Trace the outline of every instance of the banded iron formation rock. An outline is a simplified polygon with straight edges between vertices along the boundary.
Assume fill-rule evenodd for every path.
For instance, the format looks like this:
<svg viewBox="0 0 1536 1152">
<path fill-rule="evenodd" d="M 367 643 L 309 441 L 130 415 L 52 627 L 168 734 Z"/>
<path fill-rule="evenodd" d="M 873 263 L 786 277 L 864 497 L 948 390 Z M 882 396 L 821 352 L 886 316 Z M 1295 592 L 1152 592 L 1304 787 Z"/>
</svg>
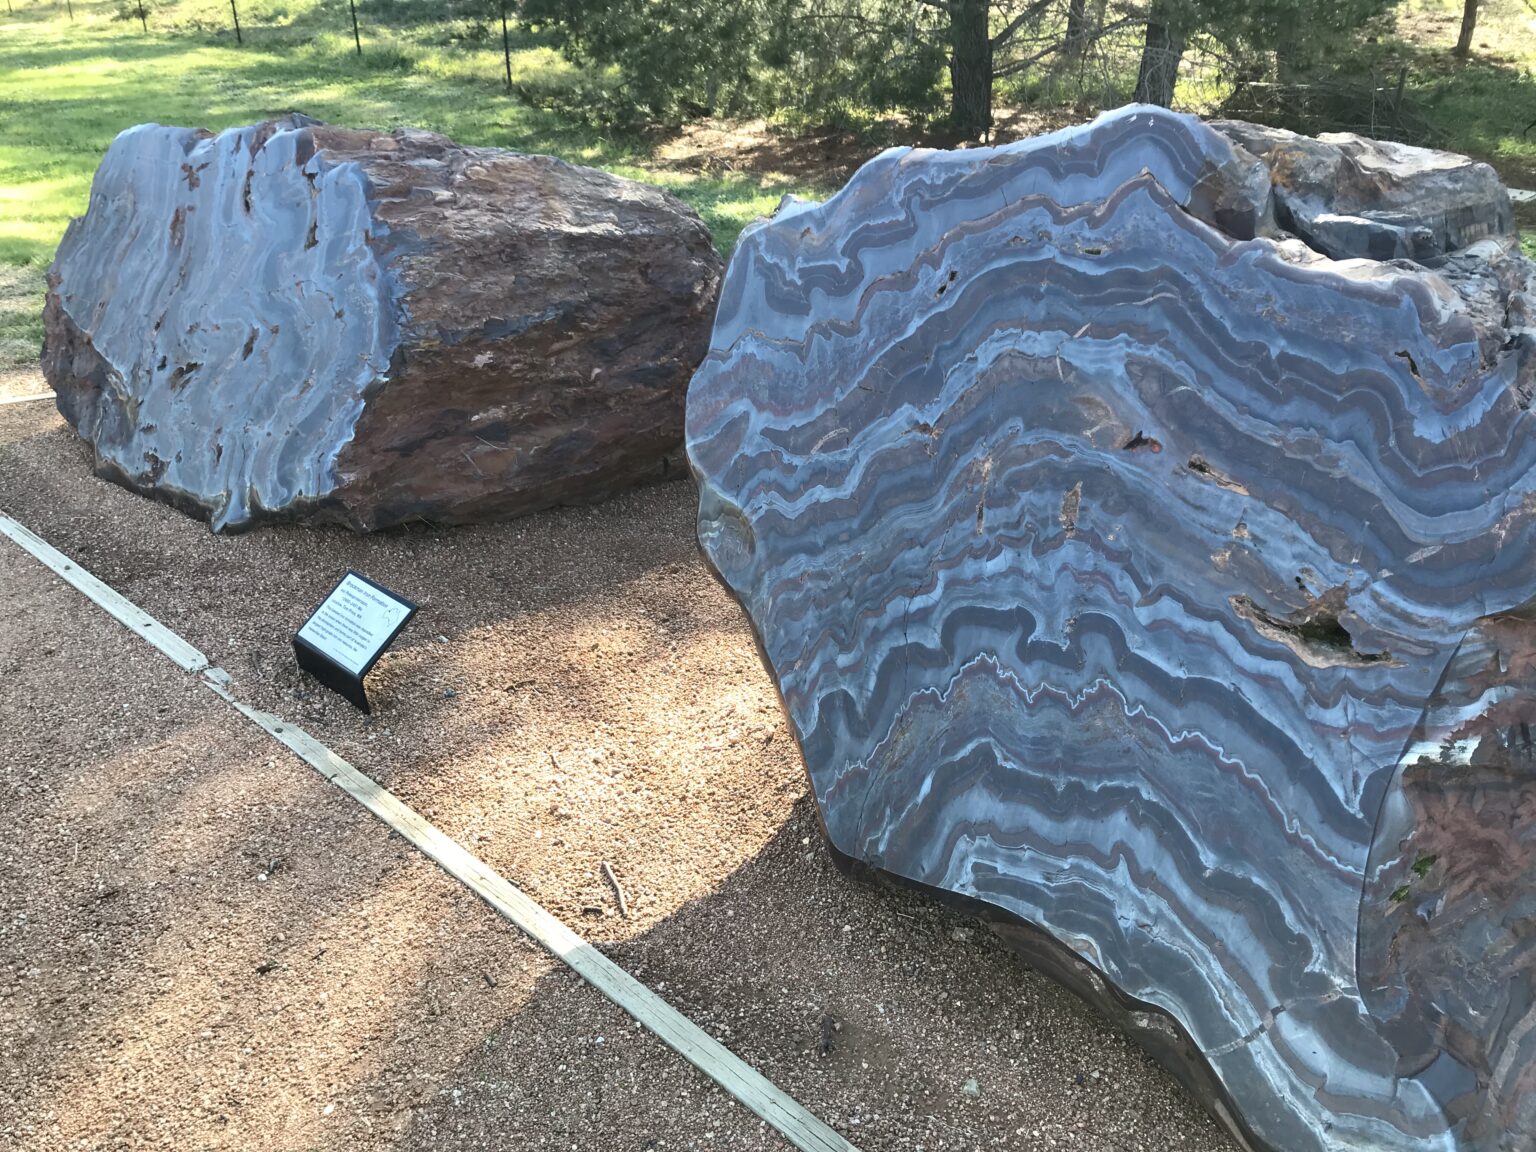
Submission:
<svg viewBox="0 0 1536 1152">
<path fill-rule="evenodd" d="M 1504 192 L 1480 164 L 1346 139 L 1314 141 L 1133 106 L 1076 129 L 995 149 L 885 152 L 825 204 L 791 202 L 744 234 L 728 269 L 710 352 L 689 386 L 687 443 L 701 492 L 699 538 L 710 561 L 750 614 L 802 750 L 829 839 L 844 861 L 940 891 L 988 915 L 1025 954 L 1103 1007 L 1183 1078 L 1246 1146 L 1283 1152 L 1536 1148 L 1536 447 L 1531 264 L 1520 256 Z M 1337 203 L 1365 154 L 1389 207 Z M 1324 178 L 1279 163 L 1282 150 L 1306 148 Z M 1311 219 L 1317 252 L 1275 224 Z"/>
<path fill-rule="evenodd" d="M 583 502 L 665 473 L 681 443 L 685 387 L 706 347 L 722 268 L 707 228 L 691 209 L 659 189 L 547 157 L 460 146 L 435 133 L 351 131 L 295 115 L 219 133 L 154 125 L 132 128 L 115 139 L 95 177 L 87 212 L 69 226 L 49 274 L 43 366 L 63 414 L 94 449 L 97 473 L 209 519 L 215 529 L 243 529 L 263 520 L 305 518 L 371 530 L 415 520 L 443 523 L 508 517 L 558 503 Z"/>
</svg>

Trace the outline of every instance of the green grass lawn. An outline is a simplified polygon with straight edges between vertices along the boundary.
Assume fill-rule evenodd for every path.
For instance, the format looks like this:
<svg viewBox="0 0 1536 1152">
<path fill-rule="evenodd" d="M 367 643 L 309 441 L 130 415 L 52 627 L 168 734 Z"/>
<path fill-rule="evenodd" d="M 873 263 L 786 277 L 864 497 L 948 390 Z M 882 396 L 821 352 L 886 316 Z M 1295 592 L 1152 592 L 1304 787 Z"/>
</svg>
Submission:
<svg viewBox="0 0 1536 1152">
<path fill-rule="evenodd" d="M 1457 60 L 1451 52 L 1461 23 L 1461 0 L 1399 0 L 1396 39 L 1382 44 L 1383 75 L 1391 75 L 1399 63 L 1408 65 L 1408 85 L 1431 129 L 1435 145 L 1474 155 L 1495 165 L 1510 187 L 1536 188 L 1536 10 L 1524 0 L 1483 0 L 1470 60 Z"/>
<path fill-rule="evenodd" d="M 65 0 L 6 0 L 10 12 L 0 14 L 0 371 L 35 364 L 41 337 L 40 307 L 46 266 L 69 219 L 83 210 L 93 172 L 110 141 L 121 129 L 146 120 L 219 129 L 294 110 L 349 125 L 385 128 L 408 124 L 440 131 L 462 142 L 550 153 L 666 186 L 698 209 L 726 253 L 747 221 L 772 210 L 784 192 L 824 196 L 831 188 L 745 174 L 707 176 L 662 166 L 645 140 L 614 138 L 545 110 L 524 96 L 575 82 L 575 71 L 553 50 L 513 31 L 513 93 L 505 92 L 499 28 L 481 18 L 489 6 L 474 0 L 363 0 L 363 55 L 355 54 L 343 0 L 240 0 L 246 43 L 236 45 L 227 0 L 147 0 L 149 32 L 141 30 L 134 0 L 74 0 L 72 20 Z M 1397 37 L 1380 45 L 1383 75 L 1409 61 L 1411 89 L 1438 144 L 1491 160 L 1514 186 L 1536 187 L 1536 130 L 1522 131 L 1536 116 L 1536 14 L 1521 0 L 1486 0 L 1476 56 L 1470 63 L 1450 59 L 1461 0 L 1403 0 Z"/>
<path fill-rule="evenodd" d="M 294 110 L 347 125 L 384 128 L 409 125 L 440 131 L 461 142 L 549 153 L 667 187 L 694 206 L 708 223 L 722 252 L 728 252 L 745 223 L 772 211 L 785 191 L 814 194 L 816 189 L 746 176 L 708 177 L 649 166 L 645 143 L 611 139 L 543 111 L 506 92 L 499 32 L 470 19 L 441 19 L 454 4 L 370 0 L 363 12 L 383 10 L 394 22 L 363 26 L 363 56 L 354 53 L 345 3 L 296 0 L 241 4 L 246 44 L 236 46 L 226 0 L 193 0 L 151 7 L 147 36 L 136 20 L 113 19 L 119 9 L 132 12 L 134 0 L 75 0 L 72 22 L 62 1 L 13 0 L 14 16 L 0 12 L 0 371 L 35 363 L 41 338 L 40 308 L 46 267 L 69 219 L 84 210 L 93 173 L 115 134 L 146 121 L 220 129 Z M 557 82 L 568 66 L 553 50 L 515 38 L 512 65 L 516 84 Z"/>
</svg>

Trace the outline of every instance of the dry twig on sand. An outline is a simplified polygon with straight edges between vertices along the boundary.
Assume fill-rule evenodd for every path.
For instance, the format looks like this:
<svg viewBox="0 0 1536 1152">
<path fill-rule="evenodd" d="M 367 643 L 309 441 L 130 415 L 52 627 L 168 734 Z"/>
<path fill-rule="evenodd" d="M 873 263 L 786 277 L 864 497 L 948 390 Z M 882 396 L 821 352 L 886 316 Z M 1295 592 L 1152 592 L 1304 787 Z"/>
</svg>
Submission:
<svg viewBox="0 0 1536 1152">
<path fill-rule="evenodd" d="M 628 919 L 629 915 L 626 898 L 622 888 L 613 870 L 607 861 L 602 861 L 601 867 L 605 877 L 612 887 L 616 897 L 620 913 L 623 918 Z"/>
</svg>

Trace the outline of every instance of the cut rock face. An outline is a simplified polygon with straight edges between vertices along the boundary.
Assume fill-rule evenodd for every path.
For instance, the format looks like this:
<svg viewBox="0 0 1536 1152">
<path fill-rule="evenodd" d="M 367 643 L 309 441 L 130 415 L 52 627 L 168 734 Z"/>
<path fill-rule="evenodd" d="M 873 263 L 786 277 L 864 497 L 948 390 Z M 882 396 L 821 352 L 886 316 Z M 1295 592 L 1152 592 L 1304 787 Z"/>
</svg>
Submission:
<svg viewBox="0 0 1536 1152">
<path fill-rule="evenodd" d="M 1025 954 L 1115 1015 L 1252 1147 L 1277 1151 L 1536 1148 L 1536 440 L 1527 403 L 1536 369 L 1525 294 L 1532 274 L 1505 228 L 1444 259 L 1445 275 L 1406 262 L 1334 261 L 1279 233 L 1269 166 L 1236 143 L 1243 130 L 1134 106 L 1084 127 L 996 149 L 886 152 L 825 205 L 794 203 L 744 234 L 727 273 L 711 349 L 688 391 L 688 452 L 702 491 L 698 535 L 708 558 L 751 616 L 803 752 L 828 836 L 840 856 L 983 908 Z M 1498 220 L 1503 192 L 1466 166 L 1489 197 L 1472 215 Z M 1416 202 L 1411 166 L 1392 211 Z"/>
<path fill-rule="evenodd" d="M 665 473 L 681 439 L 684 388 L 706 345 L 722 267 L 703 222 L 665 191 L 546 157 L 464 147 L 431 133 L 353 131 L 292 116 L 219 134 L 145 124 L 117 137 L 96 175 L 86 215 L 71 223 L 50 271 L 43 366 L 64 415 L 94 448 L 99 473 L 234 530 L 268 519 L 311 518 L 369 530 L 415 520 L 459 522 L 516 515 L 553 504 L 586 501 Z"/>
</svg>

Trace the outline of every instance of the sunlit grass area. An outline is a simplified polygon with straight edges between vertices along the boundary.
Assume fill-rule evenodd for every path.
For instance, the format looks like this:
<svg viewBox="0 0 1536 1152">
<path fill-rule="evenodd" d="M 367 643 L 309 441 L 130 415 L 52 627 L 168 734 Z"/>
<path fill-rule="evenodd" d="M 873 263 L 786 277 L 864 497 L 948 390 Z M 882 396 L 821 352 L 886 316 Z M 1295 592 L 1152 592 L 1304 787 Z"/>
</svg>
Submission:
<svg viewBox="0 0 1536 1152">
<path fill-rule="evenodd" d="M 1494 164 L 1511 186 L 1536 188 L 1536 9 L 1521 0 L 1483 0 L 1470 59 L 1458 61 L 1452 53 L 1461 21 L 1461 0 L 1402 0 L 1397 17 L 1397 43 L 1388 47 L 1400 55 L 1409 68 L 1409 83 L 1422 101 L 1425 116 L 1441 146 L 1475 155 Z"/>
<path fill-rule="evenodd" d="M 241 5 L 244 44 L 236 44 L 228 0 L 147 4 L 149 32 L 140 28 L 135 0 L 75 0 L 73 21 L 63 1 L 13 0 L 14 15 L 0 14 L 0 370 L 35 361 L 41 330 L 39 314 L 46 266 L 70 218 L 84 210 L 94 169 L 115 134 L 146 120 L 219 129 L 293 111 L 355 126 L 388 128 L 406 124 L 442 132 L 461 142 L 549 153 L 665 186 L 698 209 L 726 253 L 745 224 L 772 210 L 784 192 L 814 190 L 746 175 L 706 176 L 651 167 L 646 140 L 614 138 L 536 107 L 519 94 L 525 87 L 558 84 L 572 69 L 553 49 L 512 31 L 512 93 L 507 92 L 500 26 L 452 13 L 472 6 L 397 0 L 364 4 L 361 56 L 355 51 L 346 4 L 308 0 Z"/>
<path fill-rule="evenodd" d="M 70 218 L 83 210 L 99 158 L 118 131 L 146 120 L 219 129 L 294 110 L 341 123 L 382 129 L 409 124 L 445 133 L 462 142 L 550 153 L 665 186 L 695 207 L 709 224 L 722 251 L 729 252 L 743 225 L 773 209 L 785 191 L 821 197 L 840 182 L 802 167 L 795 177 L 671 165 L 660 160 L 655 139 L 605 132 L 572 118 L 568 98 L 585 78 L 551 46 L 512 27 L 509 92 L 499 23 L 484 0 L 360 0 L 359 55 L 344 0 L 238 0 L 244 42 L 237 44 L 228 0 L 144 0 L 148 31 L 140 25 L 137 0 L 7 0 L 12 11 L 0 14 L 0 370 L 36 361 L 45 268 Z M 1406 90 L 1425 141 L 1491 161 L 1512 186 L 1536 188 L 1536 12 L 1523 0 L 1485 0 L 1471 60 L 1452 57 L 1462 0 L 1401 0 L 1394 33 L 1371 45 L 1359 66 L 1392 78 L 1406 65 Z M 1231 87 L 1219 70 L 1193 68 L 1181 82 L 1177 105 L 1195 112 L 1216 112 Z M 1043 74 L 999 86 L 1000 103 L 1064 101 L 1065 74 Z M 1135 43 L 1127 43 L 1126 69 L 1102 76 L 1101 103 L 1124 99 L 1134 81 Z M 1079 79 L 1071 115 L 1088 115 Z"/>
<path fill-rule="evenodd" d="M 1524 0 L 1483 0 L 1469 59 L 1461 60 L 1452 55 L 1462 16 L 1462 0 L 1401 0 L 1397 13 L 1396 40 L 1382 46 L 1382 52 L 1406 63 L 1425 120 L 1438 146 L 1473 155 L 1494 165 L 1508 186 L 1536 190 L 1536 8 Z M 1536 205 L 1516 205 L 1525 252 L 1536 259 Z"/>
</svg>

